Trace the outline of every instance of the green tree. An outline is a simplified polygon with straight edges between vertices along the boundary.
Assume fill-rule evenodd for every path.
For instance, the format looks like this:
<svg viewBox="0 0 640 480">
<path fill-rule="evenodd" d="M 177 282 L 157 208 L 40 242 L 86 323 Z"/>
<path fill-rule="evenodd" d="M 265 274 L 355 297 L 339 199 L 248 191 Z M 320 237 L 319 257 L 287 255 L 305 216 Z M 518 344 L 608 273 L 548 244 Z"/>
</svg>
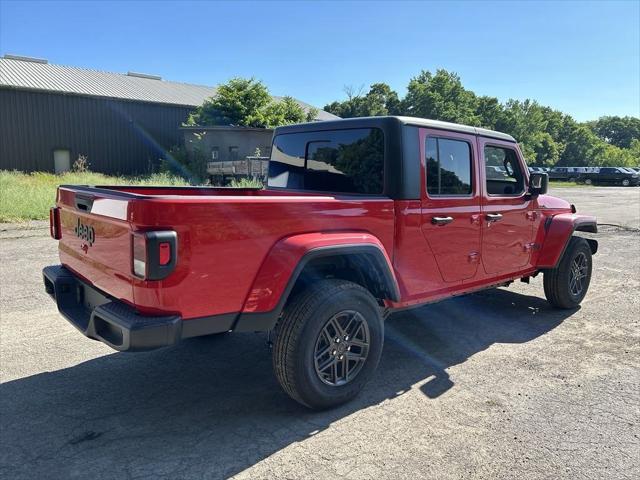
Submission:
<svg viewBox="0 0 640 480">
<path fill-rule="evenodd" d="M 547 124 L 545 118 L 543 111 L 537 102 L 528 99 L 521 101 L 510 99 L 505 104 L 503 114 L 496 125 L 497 129 L 510 134 L 522 142 L 529 143 L 536 132 L 540 132 L 544 131 Z"/>
<path fill-rule="evenodd" d="M 485 128 L 494 129 L 501 121 L 502 116 L 504 112 L 503 106 L 499 103 L 498 98 L 486 96 L 477 97 L 475 114 L 479 119 L 479 125 Z"/>
<path fill-rule="evenodd" d="M 372 84 L 368 93 L 364 94 L 362 89 L 346 88 L 347 100 L 330 103 L 324 109 L 344 118 L 383 115 L 406 115 L 486 127 L 511 134 L 520 142 L 521 149 L 530 165 L 551 166 L 555 165 L 578 166 L 592 166 L 609 165 L 624 166 L 640 164 L 640 117 L 602 117 L 595 122 L 578 123 L 570 116 L 552 108 L 543 106 L 532 100 L 510 100 L 503 104 L 493 97 L 475 95 L 472 91 L 465 89 L 458 75 L 441 69 L 434 74 L 425 70 L 409 81 L 406 96 L 402 99 L 385 83 Z"/>
<path fill-rule="evenodd" d="M 365 106 L 368 116 L 391 115 L 396 115 L 400 114 L 401 110 L 399 98 L 397 92 L 393 91 L 390 86 L 384 83 L 376 83 L 371 85 L 370 89 L 365 98 Z"/>
<path fill-rule="evenodd" d="M 264 126 L 275 126 L 308 121 L 313 121 L 317 113 L 317 109 L 311 109 L 308 114 L 301 105 L 291 97 L 287 96 L 278 101 L 272 101 L 265 107 L 261 111 Z"/>
<path fill-rule="evenodd" d="M 539 106 L 539 108 L 545 120 L 545 126 L 544 131 L 550 135 L 557 143 L 562 143 L 562 135 L 566 124 L 570 117 L 557 110 L 554 110 L 549 107 Z"/>
<path fill-rule="evenodd" d="M 640 139 L 640 118 L 627 116 L 623 117 L 615 116 L 604 116 L 593 122 L 589 122 L 589 126 L 598 137 L 610 144 L 622 148 L 630 148 L 631 142 L 635 139 Z"/>
<path fill-rule="evenodd" d="M 312 109 L 307 113 L 292 97 L 285 97 L 279 100 L 273 100 L 266 86 L 261 82 L 255 79 L 233 78 L 227 83 L 219 86 L 215 96 L 208 99 L 190 114 L 187 121 L 188 125 L 206 126 L 213 125 L 230 125 L 271 128 L 280 125 L 303 122 L 311 117 L 315 118 L 318 110 Z"/>
<path fill-rule="evenodd" d="M 464 88 L 458 75 L 439 68 L 434 75 L 427 71 L 423 71 L 409 81 L 407 94 L 402 102 L 402 109 L 405 114 L 413 116 L 473 125 L 479 125 L 480 117 L 476 113 L 476 97 L 474 93 Z"/>
<path fill-rule="evenodd" d="M 587 126 L 580 124 L 576 124 L 570 131 L 567 137 L 565 147 L 559 160 L 558 165 L 571 166 L 598 166 L 601 164 L 599 158 L 602 153 L 602 143 Z"/>
<path fill-rule="evenodd" d="M 362 88 L 356 89 L 353 87 L 345 87 L 345 92 L 347 96 L 346 100 L 341 102 L 337 101 L 325 106 L 323 109 L 342 118 L 348 118 L 372 116 L 397 115 L 401 113 L 400 106 L 400 101 L 396 92 L 391 89 L 386 83 L 377 83 L 371 85 L 368 93 L 362 94 Z"/>
<path fill-rule="evenodd" d="M 629 152 L 631 156 L 632 166 L 640 167 L 640 139 L 633 139 L 630 146 Z"/>
<path fill-rule="evenodd" d="M 556 142 L 550 134 L 544 131 L 542 132 L 537 132 L 531 136 L 528 145 L 533 152 L 534 156 L 529 158 L 532 165 L 539 166 L 552 167 L 557 163 L 564 148 L 564 146 Z"/>
<path fill-rule="evenodd" d="M 638 157 L 635 158 L 631 149 L 623 149 L 616 146 L 605 143 L 598 148 L 598 164 L 604 166 L 620 166 L 625 167 L 638 166 Z"/>
</svg>

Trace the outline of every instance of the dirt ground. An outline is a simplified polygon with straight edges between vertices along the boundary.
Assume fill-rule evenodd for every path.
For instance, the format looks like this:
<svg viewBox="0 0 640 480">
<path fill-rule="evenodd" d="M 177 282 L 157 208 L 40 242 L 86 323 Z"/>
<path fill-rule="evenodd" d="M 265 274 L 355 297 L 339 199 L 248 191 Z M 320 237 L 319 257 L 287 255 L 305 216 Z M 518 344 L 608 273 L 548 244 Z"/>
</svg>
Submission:
<svg viewBox="0 0 640 480">
<path fill-rule="evenodd" d="M 82 336 L 60 316 L 42 288 L 41 268 L 57 262 L 56 245 L 41 222 L 28 227 L 0 226 L 0 477 L 8 479 L 61 478 L 244 478 L 392 479 L 443 478 L 539 479 L 543 478 L 640 479 L 640 188 L 571 188 L 554 189 L 553 193 L 575 202 L 579 212 L 596 214 L 602 224 L 591 289 L 581 308 L 574 311 L 553 310 L 544 299 L 541 279 L 450 300 L 393 316 L 387 320 L 385 350 L 377 375 L 357 400 L 333 411 L 313 413 L 294 403 L 281 391 L 271 371 L 271 357 L 263 334 L 240 334 L 188 340 L 174 347 L 140 354 L 117 353 Z"/>
</svg>

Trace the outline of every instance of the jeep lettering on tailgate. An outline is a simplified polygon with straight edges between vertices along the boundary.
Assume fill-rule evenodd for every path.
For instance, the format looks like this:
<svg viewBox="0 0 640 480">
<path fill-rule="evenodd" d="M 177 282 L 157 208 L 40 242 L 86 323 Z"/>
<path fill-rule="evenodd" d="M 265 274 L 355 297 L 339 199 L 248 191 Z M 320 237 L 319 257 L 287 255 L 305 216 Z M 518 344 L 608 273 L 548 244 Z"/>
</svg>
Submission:
<svg viewBox="0 0 640 480">
<path fill-rule="evenodd" d="M 92 226 L 83 224 L 80 220 L 80 218 L 78 218 L 76 226 L 74 230 L 77 237 L 87 242 L 89 246 L 92 246 L 95 240 L 95 231 Z"/>
</svg>

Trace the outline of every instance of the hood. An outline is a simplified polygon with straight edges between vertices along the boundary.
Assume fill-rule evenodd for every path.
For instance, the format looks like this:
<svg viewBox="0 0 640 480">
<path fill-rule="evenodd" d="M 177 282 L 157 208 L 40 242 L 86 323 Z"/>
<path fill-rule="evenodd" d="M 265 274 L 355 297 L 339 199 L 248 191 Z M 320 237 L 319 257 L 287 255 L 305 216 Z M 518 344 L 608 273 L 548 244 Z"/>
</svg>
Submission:
<svg viewBox="0 0 640 480">
<path fill-rule="evenodd" d="M 571 204 L 565 200 L 560 198 L 545 194 L 538 197 L 537 201 L 539 208 L 546 209 L 552 209 L 571 210 Z"/>
</svg>

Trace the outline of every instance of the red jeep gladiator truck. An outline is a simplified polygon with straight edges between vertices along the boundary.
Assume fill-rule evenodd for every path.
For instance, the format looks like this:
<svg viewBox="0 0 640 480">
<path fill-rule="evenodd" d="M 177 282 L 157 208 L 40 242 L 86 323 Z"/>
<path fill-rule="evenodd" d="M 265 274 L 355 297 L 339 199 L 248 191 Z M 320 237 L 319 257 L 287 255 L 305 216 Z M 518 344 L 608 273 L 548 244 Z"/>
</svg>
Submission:
<svg viewBox="0 0 640 480">
<path fill-rule="evenodd" d="M 281 385 L 292 398 L 313 409 L 330 407 L 351 400 L 371 377 L 380 359 L 384 337 L 384 319 L 390 312 L 531 278 L 543 271 L 545 297 L 557 308 L 574 308 L 582 301 L 588 289 L 597 241 L 574 235 L 575 231 L 596 233 L 595 217 L 576 214 L 575 206 L 547 194 L 547 173 L 529 173 L 517 142 L 506 134 L 469 126 L 405 117 L 375 117 L 321 122 L 279 127 L 274 134 L 266 189 L 231 189 L 202 187 L 60 186 L 50 216 L 51 235 L 59 241 L 60 264 L 43 269 L 45 286 L 63 316 L 88 337 L 122 351 L 147 350 L 172 345 L 184 338 L 227 332 L 272 331 L 274 371 Z M 501 166 L 502 176 L 485 173 Z"/>
</svg>

